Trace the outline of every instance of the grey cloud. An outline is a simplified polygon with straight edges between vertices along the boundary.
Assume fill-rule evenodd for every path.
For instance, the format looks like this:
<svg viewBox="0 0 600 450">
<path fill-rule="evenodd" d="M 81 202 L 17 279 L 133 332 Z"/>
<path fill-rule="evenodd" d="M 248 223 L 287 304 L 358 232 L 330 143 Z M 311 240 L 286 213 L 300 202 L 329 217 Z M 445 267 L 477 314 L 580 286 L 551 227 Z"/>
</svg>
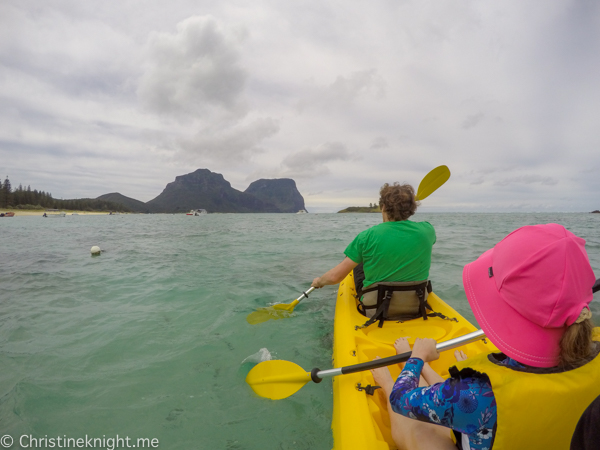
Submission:
<svg viewBox="0 0 600 450">
<path fill-rule="evenodd" d="M 539 47 L 534 50 L 541 52 L 545 59 L 547 72 L 541 82 L 552 83 L 559 82 L 566 75 L 577 82 L 593 83 L 597 80 L 598 62 L 597 54 L 600 48 L 600 31 L 598 27 L 598 19 L 600 12 L 600 3 L 592 1 L 575 1 L 567 3 L 561 15 L 555 16 L 554 20 L 550 21 L 544 31 L 546 40 L 538 41 Z"/>
<path fill-rule="evenodd" d="M 515 184 L 540 184 L 549 186 L 558 184 L 558 179 L 551 177 L 546 177 L 538 175 L 521 175 L 519 176 L 507 178 L 494 182 L 494 186 L 505 186 Z"/>
<path fill-rule="evenodd" d="M 200 163 L 207 160 L 236 162 L 247 161 L 251 155 L 261 151 L 260 143 L 278 132 L 279 128 L 278 122 L 270 118 L 259 118 L 247 124 L 239 124 L 226 128 L 216 130 L 206 129 L 198 133 L 192 138 L 179 140 L 175 159 L 181 159 L 190 162 Z"/>
<path fill-rule="evenodd" d="M 377 97 L 383 97 L 385 90 L 385 85 L 381 77 L 377 73 L 375 69 L 370 70 L 355 72 L 348 77 L 338 76 L 334 83 L 329 86 L 328 90 L 334 98 L 344 101 L 348 99 L 364 93 L 368 93 Z"/>
<path fill-rule="evenodd" d="M 330 171 L 326 164 L 330 162 L 339 161 L 348 161 L 355 158 L 353 154 L 347 149 L 345 145 L 339 142 L 328 142 L 319 146 L 315 149 L 308 149 L 289 155 L 282 161 L 282 165 L 287 169 L 285 173 L 303 177 L 312 177 L 321 176 L 329 173 Z"/>
<path fill-rule="evenodd" d="M 377 137 L 372 143 L 370 147 L 370 149 L 380 149 L 389 147 L 389 144 L 387 139 L 383 137 Z"/>
<path fill-rule="evenodd" d="M 149 40 L 147 68 L 139 84 L 138 95 L 142 103 L 152 111 L 165 114 L 203 116 L 217 108 L 238 116 L 242 115 L 247 111 L 242 96 L 247 77 L 247 71 L 241 66 L 239 45 L 245 33 L 226 29 L 210 16 L 193 16 L 179 23 L 175 34 L 165 33 L 154 33 Z"/>
<path fill-rule="evenodd" d="M 17 154 L 10 155 L 13 162 L 17 156 L 26 155 L 38 157 L 47 156 L 63 160 L 81 157 L 85 158 L 122 160 L 127 158 L 127 152 L 123 152 L 121 146 L 125 142 L 135 142 L 139 137 L 139 128 L 117 121 L 103 120 L 108 118 L 96 119 L 65 114 L 65 112 L 51 109 L 52 105 L 41 103 L 35 104 L 12 98 L 0 94 L 0 103 L 4 106 L 0 111 L 0 122 L 6 126 L 0 131 L 0 155 L 4 152 Z M 29 132 L 22 132 L 25 128 Z M 28 130 L 35 130 L 34 134 Z"/>
<path fill-rule="evenodd" d="M 476 126 L 484 119 L 485 115 L 481 112 L 478 113 L 473 115 L 468 116 L 463 122 L 462 127 L 464 129 L 468 129 L 472 128 Z"/>
<path fill-rule="evenodd" d="M 0 5 L 0 68 L 10 70 L 12 78 L 24 78 L 23 82 L 29 85 L 40 83 L 73 97 L 97 97 L 101 95 L 127 96 L 130 92 L 128 80 L 136 68 L 136 48 L 130 37 L 115 30 L 110 26 L 92 17 L 74 21 L 69 12 L 50 7 L 41 9 L 34 15 L 28 13 L 25 1 L 14 5 Z"/>
<path fill-rule="evenodd" d="M 599 172 L 600 172 L 600 166 L 596 166 L 598 165 L 595 166 L 580 170 L 579 172 L 583 174 L 589 174 L 587 173 L 595 174 Z"/>
<path fill-rule="evenodd" d="M 293 154 L 287 157 L 283 160 L 283 164 L 289 168 L 293 168 L 319 165 L 320 164 L 338 160 L 347 160 L 352 157 L 350 153 L 346 148 L 344 144 L 337 142 L 329 142 L 324 144 L 323 144 L 316 149 L 308 149 Z"/>
<path fill-rule="evenodd" d="M 517 184 L 533 184 L 537 183 L 545 185 L 554 185 L 558 183 L 557 179 L 550 177 L 544 177 L 540 175 L 525 174 L 519 175 L 513 175 L 520 171 L 520 166 L 516 165 L 504 166 L 500 165 L 496 167 L 485 167 L 470 171 L 470 173 L 463 175 L 469 184 L 474 186 L 481 185 L 488 181 L 494 186 L 505 186 Z"/>
<path fill-rule="evenodd" d="M 347 76 L 338 76 L 334 82 L 327 86 L 313 86 L 309 88 L 303 99 L 299 103 L 297 108 L 301 111 L 306 108 L 313 107 L 327 109 L 344 108 L 353 104 L 358 97 L 365 96 L 375 98 L 383 98 L 385 94 L 385 82 L 375 69 L 359 71 L 354 72 Z"/>
</svg>

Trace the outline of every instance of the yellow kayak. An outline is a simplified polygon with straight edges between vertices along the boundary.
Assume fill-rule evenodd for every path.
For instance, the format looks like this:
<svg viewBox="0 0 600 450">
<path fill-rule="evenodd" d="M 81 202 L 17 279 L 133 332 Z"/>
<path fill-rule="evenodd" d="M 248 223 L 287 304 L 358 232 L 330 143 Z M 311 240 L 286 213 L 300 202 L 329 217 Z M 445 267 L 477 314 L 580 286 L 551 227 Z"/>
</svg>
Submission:
<svg viewBox="0 0 600 450">
<path fill-rule="evenodd" d="M 439 342 L 463 336 L 477 330 L 474 326 L 432 292 L 427 299 L 433 310 L 457 321 L 433 317 L 424 320 L 419 318 L 404 322 L 386 321 L 381 329 L 376 322 L 367 328 L 356 329 L 364 324 L 368 318 L 358 312 L 356 295 L 352 272 L 339 285 L 334 324 L 333 366 L 339 368 L 373 360 L 377 355 L 383 358 L 395 355 L 393 344 L 398 337 L 409 337 L 409 343 L 413 344 L 415 338 L 432 338 Z M 378 388 L 372 396 L 362 388 L 375 385 L 370 370 L 334 377 L 333 382 L 333 398 L 334 402 L 332 426 L 334 441 L 334 449 L 341 450 L 357 449 L 384 450 L 396 448 L 391 437 L 390 424 L 385 397 Z M 455 364 L 454 351 L 442 352 L 439 360 L 431 363 L 432 368 L 444 378 L 448 377 L 448 369 Z M 490 353 L 498 350 L 488 341 L 481 340 L 458 348 L 470 357 L 483 352 Z M 400 369 L 398 365 L 388 366 L 394 378 L 399 375 Z"/>
</svg>

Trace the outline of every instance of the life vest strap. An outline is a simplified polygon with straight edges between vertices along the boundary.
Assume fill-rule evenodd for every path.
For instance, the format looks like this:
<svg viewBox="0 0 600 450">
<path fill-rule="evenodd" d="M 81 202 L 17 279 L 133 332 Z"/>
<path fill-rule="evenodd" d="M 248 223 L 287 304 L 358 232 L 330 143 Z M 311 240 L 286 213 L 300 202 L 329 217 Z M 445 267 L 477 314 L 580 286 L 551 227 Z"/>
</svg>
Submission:
<svg viewBox="0 0 600 450">
<path fill-rule="evenodd" d="M 427 302 L 427 294 L 432 292 L 432 287 L 430 279 L 425 281 L 402 283 L 386 282 L 378 283 L 360 291 L 356 296 L 360 299 L 363 294 L 376 291 L 377 293 L 377 300 L 375 304 L 367 305 L 359 300 L 357 308 L 361 314 L 367 315 L 367 310 L 376 309 L 375 313 L 361 326 L 355 326 L 356 329 L 365 328 L 378 321 L 378 325 L 381 329 L 385 320 L 394 320 L 400 322 L 411 320 L 421 317 L 424 321 L 431 317 L 438 317 L 444 319 L 457 321 L 457 318 L 449 318 L 440 313 L 434 312 L 431 307 Z M 403 292 L 414 291 L 419 302 L 413 305 L 408 305 L 407 309 L 399 313 L 390 314 L 390 305 L 393 299 L 394 292 Z M 433 312 L 428 314 L 428 310 Z"/>
</svg>

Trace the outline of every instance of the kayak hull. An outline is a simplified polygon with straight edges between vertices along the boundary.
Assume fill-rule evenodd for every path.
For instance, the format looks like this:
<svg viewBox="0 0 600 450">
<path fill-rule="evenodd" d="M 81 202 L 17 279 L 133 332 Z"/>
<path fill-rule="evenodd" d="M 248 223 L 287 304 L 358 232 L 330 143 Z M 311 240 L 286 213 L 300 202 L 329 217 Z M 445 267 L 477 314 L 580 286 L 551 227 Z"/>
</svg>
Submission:
<svg viewBox="0 0 600 450">
<path fill-rule="evenodd" d="M 368 318 L 358 312 L 353 276 L 351 272 L 339 285 L 334 324 L 334 336 L 333 367 L 338 368 L 374 360 L 377 356 L 384 358 L 395 354 L 393 343 L 398 337 L 408 337 L 411 346 L 416 338 L 431 338 L 441 342 L 476 331 L 477 328 L 444 302 L 434 293 L 429 294 L 428 301 L 434 311 L 456 320 L 446 320 L 441 318 L 415 319 L 401 323 L 387 320 L 381 329 L 376 322 L 366 328 L 355 330 L 356 326 L 362 326 Z M 333 413 L 332 426 L 335 450 L 365 449 L 384 450 L 396 448 L 391 437 L 390 422 L 387 407 L 387 400 L 379 388 L 371 396 L 364 390 L 359 390 L 359 382 L 361 388 L 375 384 L 370 371 L 364 371 L 358 373 L 335 377 L 333 381 Z M 448 370 L 456 362 L 453 351 L 442 352 L 440 359 L 431 363 L 432 368 L 444 378 L 448 378 Z M 490 353 L 498 350 L 488 341 L 482 340 L 458 348 L 470 357 L 483 352 Z M 401 368 L 397 365 L 389 366 L 393 379 L 399 375 Z"/>
</svg>

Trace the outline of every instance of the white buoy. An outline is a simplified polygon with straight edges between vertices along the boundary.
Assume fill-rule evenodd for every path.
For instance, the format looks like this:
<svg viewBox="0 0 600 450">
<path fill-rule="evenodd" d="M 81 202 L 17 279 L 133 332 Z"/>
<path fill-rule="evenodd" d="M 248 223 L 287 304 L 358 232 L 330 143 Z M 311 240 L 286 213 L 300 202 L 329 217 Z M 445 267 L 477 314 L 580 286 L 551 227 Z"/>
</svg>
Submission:
<svg viewBox="0 0 600 450">
<path fill-rule="evenodd" d="M 93 246 L 91 249 L 91 254 L 94 255 L 98 255 L 102 252 L 101 251 L 100 247 L 96 246 Z"/>
</svg>

